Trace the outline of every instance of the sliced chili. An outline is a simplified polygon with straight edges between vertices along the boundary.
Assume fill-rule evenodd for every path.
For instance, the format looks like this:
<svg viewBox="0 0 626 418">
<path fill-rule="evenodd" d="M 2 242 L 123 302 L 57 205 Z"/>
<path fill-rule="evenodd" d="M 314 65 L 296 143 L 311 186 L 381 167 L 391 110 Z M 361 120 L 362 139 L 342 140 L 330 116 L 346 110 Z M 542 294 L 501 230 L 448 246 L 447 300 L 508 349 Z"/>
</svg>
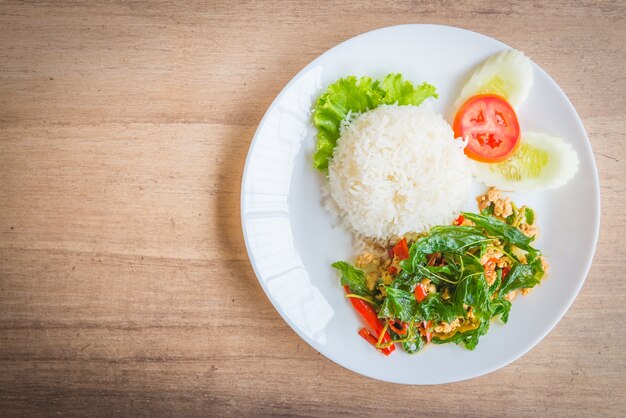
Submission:
<svg viewBox="0 0 626 418">
<path fill-rule="evenodd" d="M 378 336 L 377 342 L 382 336 L 381 342 L 386 343 L 391 342 L 390 334 L 384 330 L 384 326 L 378 317 L 375 311 L 370 304 L 360 299 L 354 298 L 349 298 L 352 305 L 370 327 L 373 331 L 374 337 Z M 384 354 L 388 355 L 395 350 L 395 345 L 389 347 L 381 350 Z M 350 293 L 349 287 L 345 284 L 344 289 L 346 293 Z M 384 353 L 387 349 L 388 353 Z"/>
<path fill-rule="evenodd" d="M 374 346 L 377 344 L 377 339 L 365 328 L 361 328 L 358 333 L 358 334 L 371 344 Z"/>
<path fill-rule="evenodd" d="M 418 302 L 422 302 L 427 296 L 428 292 L 426 290 L 424 285 L 420 283 L 415 288 L 414 293 L 415 297 Z"/>
<path fill-rule="evenodd" d="M 511 268 L 507 266 L 502 269 L 502 275 L 501 277 L 503 278 L 510 272 Z"/>
<path fill-rule="evenodd" d="M 409 258 L 409 250 L 406 238 L 404 238 L 398 242 L 393 248 L 393 252 L 396 257 L 400 260 L 404 260 Z"/>
<path fill-rule="evenodd" d="M 407 328 L 407 323 L 402 322 L 394 320 L 390 320 L 389 323 L 389 328 L 391 328 L 396 334 L 401 335 L 406 335 L 408 327 Z M 395 323 L 399 323 L 401 327 L 399 328 L 396 327 Z"/>
</svg>

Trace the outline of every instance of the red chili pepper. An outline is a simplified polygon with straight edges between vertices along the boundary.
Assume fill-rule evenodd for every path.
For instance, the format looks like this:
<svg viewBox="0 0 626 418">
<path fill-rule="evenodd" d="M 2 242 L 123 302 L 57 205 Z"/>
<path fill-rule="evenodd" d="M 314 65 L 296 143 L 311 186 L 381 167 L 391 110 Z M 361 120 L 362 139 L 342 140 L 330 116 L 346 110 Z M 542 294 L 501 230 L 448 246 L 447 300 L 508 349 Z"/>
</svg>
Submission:
<svg viewBox="0 0 626 418">
<path fill-rule="evenodd" d="M 414 292 L 416 300 L 419 302 L 423 301 L 427 296 L 428 293 L 425 288 L 423 284 L 419 283 L 415 288 Z"/>
<path fill-rule="evenodd" d="M 398 270 L 397 268 L 393 266 L 389 266 L 387 269 L 388 273 L 393 274 L 397 274 Z"/>
<path fill-rule="evenodd" d="M 511 268 L 507 266 L 502 269 L 502 275 L 501 277 L 503 278 L 510 272 Z"/>
<path fill-rule="evenodd" d="M 391 320 L 387 323 L 389 323 L 389 328 L 390 328 L 399 335 L 406 335 L 408 327 L 407 328 L 407 323 L 402 322 L 394 320 Z M 395 324 L 400 323 L 401 328 L 396 328 Z"/>
<path fill-rule="evenodd" d="M 375 337 L 379 338 L 384 329 L 384 327 L 377 315 L 375 311 L 369 303 L 357 298 L 349 298 L 351 303 L 355 309 L 372 329 Z M 391 338 L 388 332 L 386 330 L 381 341 L 381 342 L 386 343 L 391 342 Z M 380 350 L 387 355 L 395 350 L 395 346 L 391 345 L 390 347 Z M 346 293 L 350 293 L 349 287 L 345 284 L 344 289 Z M 390 353 L 385 353 L 386 349 Z"/>
<path fill-rule="evenodd" d="M 409 258 L 409 250 L 406 238 L 404 238 L 398 242 L 393 248 L 393 252 L 398 259 L 400 260 L 404 260 Z"/>
<path fill-rule="evenodd" d="M 361 328 L 358 333 L 358 334 L 371 344 L 375 346 L 377 343 L 377 339 L 373 336 L 371 334 L 366 328 Z"/>
<path fill-rule="evenodd" d="M 426 337 L 427 344 L 431 342 L 431 339 L 432 333 L 426 330 L 432 326 L 432 321 L 423 321 L 422 324 L 422 328 L 420 332 L 421 335 Z"/>
<path fill-rule="evenodd" d="M 455 220 L 453 224 L 457 226 L 460 226 L 465 220 L 464 216 L 463 215 L 459 215 L 459 217 Z"/>
<path fill-rule="evenodd" d="M 376 348 L 376 346 L 378 342 L 376 338 L 365 328 L 361 328 L 358 333 L 358 334 Z M 389 355 L 395 350 L 395 346 L 391 346 L 383 349 L 377 349 L 382 353 L 387 356 Z"/>
</svg>

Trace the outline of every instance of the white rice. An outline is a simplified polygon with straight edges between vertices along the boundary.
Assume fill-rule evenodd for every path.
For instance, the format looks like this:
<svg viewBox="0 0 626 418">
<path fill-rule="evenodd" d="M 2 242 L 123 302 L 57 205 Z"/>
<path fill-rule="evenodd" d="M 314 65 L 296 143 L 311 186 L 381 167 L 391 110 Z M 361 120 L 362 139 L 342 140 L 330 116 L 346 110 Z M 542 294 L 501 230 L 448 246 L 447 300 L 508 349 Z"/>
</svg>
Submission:
<svg viewBox="0 0 626 418">
<path fill-rule="evenodd" d="M 452 129 L 442 116 L 426 105 L 417 106 L 380 106 L 355 118 L 350 123 L 342 127 L 340 137 L 329 165 L 329 188 L 330 198 L 326 205 L 360 236 L 380 240 L 387 240 L 412 232 L 426 231 L 432 226 L 450 224 L 471 197 L 470 192 L 472 166 L 463 152 L 463 141 L 455 139 Z"/>
</svg>

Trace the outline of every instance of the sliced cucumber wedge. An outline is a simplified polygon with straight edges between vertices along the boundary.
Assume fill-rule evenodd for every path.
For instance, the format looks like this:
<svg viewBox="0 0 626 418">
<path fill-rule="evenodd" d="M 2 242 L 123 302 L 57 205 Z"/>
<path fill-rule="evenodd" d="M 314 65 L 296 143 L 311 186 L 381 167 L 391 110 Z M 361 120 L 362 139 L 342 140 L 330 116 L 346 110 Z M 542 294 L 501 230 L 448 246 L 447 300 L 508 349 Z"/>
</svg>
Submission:
<svg viewBox="0 0 626 418">
<path fill-rule="evenodd" d="M 475 70 L 469 80 L 464 86 L 459 97 L 454 104 L 458 110 L 470 97 L 481 94 L 495 94 L 505 98 L 516 110 L 525 101 L 533 83 L 533 69 L 531 61 L 522 52 L 515 50 L 507 50 L 491 56 L 479 67 Z"/>
<path fill-rule="evenodd" d="M 481 163 L 476 163 L 476 178 L 489 186 L 494 186 L 500 189 L 519 192 L 548 190 L 559 187 L 567 183 L 578 171 L 579 162 L 578 155 L 571 145 L 567 143 L 560 138 L 540 133 L 523 132 L 519 147 L 510 159 L 504 162 L 495 164 Z"/>
</svg>

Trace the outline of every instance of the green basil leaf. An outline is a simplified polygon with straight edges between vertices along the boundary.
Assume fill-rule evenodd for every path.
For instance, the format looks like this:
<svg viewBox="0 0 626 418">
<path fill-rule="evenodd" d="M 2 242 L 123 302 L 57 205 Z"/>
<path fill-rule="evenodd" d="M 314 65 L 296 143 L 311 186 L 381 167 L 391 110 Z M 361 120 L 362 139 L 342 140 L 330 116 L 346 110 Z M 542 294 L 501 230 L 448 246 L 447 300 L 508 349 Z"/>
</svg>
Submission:
<svg viewBox="0 0 626 418">
<path fill-rule="evenodd" d="M 534 224 L 535 215 L 533 210 L 532 209 L 527 207 L 525 210 L 525 214 L 526 224 L 530 225 Z"/>
<path fill-rule="evenodd" d="M 414 338 L 409 341 L 403 342 L 402 344 L 403 348 L 406 352 L 410 354 L 414 354 L 418 352 L 424 348 L 425 344 L 422 338 L 418 335 L 417 334 Z"/>
<path fill-rule="evenodd" d="M 416 314 L 417 310 L 417 301 L 412 293 L 391 287 L 387 287 L 386 290 L 387 296 L 383 303 L 378 315 L 381 318 L 387 318 L 398 319 L 404 322 L 412 321 Z"/>
<path fill-rule="evenodd" d="M 432 342 L 436 344 L 455 343 L 459 344 L 463 344 L 466 348 L 470 350 L 474 350 L 479 341 L 479 338 L 487 333 L 490 323 L 489 321 L 482 321 L 478 327 L 478 328 L 461 333 L 456 333 L 451 338 L 443 339 L 433 338 Z"/>
<path fill-rule="evenodd" d="M 372 294 L 368 288 L 367 285 L 364 272 L 343 261 L 338 261 L 331 265 L 341 273 L 341 278 L 340 280 L 342 285 L 347 285 L 352 293 L 365 297 L 371 297 Z"/>
<path fill-rule="evenodd" d="M 502 284 L 499 291 L 499 296 L 504 296 L 513 291 L 523 288 L 532 288 L 540 282 L 540 277 L 538 278 L 535 270 L 536 266 L 525 264 L 515 264 L 508 273 L 502 280 Z M 539 259 L 536 260 L 540 263 Z M 541 273 L 537 272 L 539 274 L 543 274 Z"/>
<path fill-rule="evenodd" d="M 499 315 L 502 322 L 506 324 L 508 320 L 509 313 L 512 305 L 511 302 L 503 298 L 497 298 L 492 300 L 490 304 L 491 316 L 495 317 Z"/>
<path fill-rule="evenodd" d="M 464 310 L 457 305 L 447 301 L 444 301 L 439 293 L 431 293 L 421 302 L 417 304 L 417 313 L 415 317 L 417 321 L 430 321 L 439 322 L 441 321 L 449 323 L 453 321 L 458 317 L 464 314 Z"/>
<path fill-rule="evenodd" d="M 438 252 L 443 253 L 455 252 L 462 253 L 468 250 L 482 245 L 492 240 L 487 237 L 477 228 L 468 226 L 438 226 L 433 228 L 428 236 L 419 239 L 410 247 L 409 259 L 405 260 L 401 263 L 401 267 L 410 273 L 416 272 L 420 264 L 425 264 L 427 255 Z"/>
<path fill-rule="evenodd" d="M 462 212 L 462 215 L 475 223 L 477 227 L 484 229 L 490 236 L 493 236 L 510 243 L 524 250 L 529 251 L 535 250 L 530 245 L 534 238 L 535 237 L 528 237 L 525 235 L 517 228 L 507 224 L 493 217 L 464 212 Z"/>
</svg>

